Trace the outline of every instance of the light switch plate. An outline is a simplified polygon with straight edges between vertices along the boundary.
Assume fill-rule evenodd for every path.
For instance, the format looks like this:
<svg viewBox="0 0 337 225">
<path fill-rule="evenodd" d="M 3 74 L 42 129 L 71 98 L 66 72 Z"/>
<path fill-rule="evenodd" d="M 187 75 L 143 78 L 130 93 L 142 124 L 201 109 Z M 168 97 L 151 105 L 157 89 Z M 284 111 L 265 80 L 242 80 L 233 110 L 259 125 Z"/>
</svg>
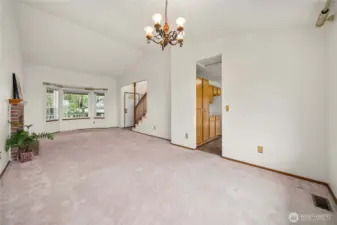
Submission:
<svg viewBox="0 0 337 225">
<path fill-rule="evenodd" d="M 262 154 L 263 152 L 263 146 L 257 146 L 258 153 Z"/>
</svg>

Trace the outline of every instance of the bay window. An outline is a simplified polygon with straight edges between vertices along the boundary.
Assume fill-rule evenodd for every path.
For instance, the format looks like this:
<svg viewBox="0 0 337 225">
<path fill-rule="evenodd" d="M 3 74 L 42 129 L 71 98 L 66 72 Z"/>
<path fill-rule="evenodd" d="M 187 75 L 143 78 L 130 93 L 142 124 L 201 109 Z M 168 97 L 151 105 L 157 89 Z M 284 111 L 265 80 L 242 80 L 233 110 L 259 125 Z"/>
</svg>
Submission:
<svg viewBox="0 0 337 225">
<path fill-rule="evenodd" d="M 89 118 L 89 93 L 87 92 L 67 91 L 64 91 L 63 102 L 63 118 L 66 119 L 72 119 Z"/>
<path fill-rule="evenodd" d="M 104 105 L 105 101 L 105 97 L 104 93 L 99 93 L 95 92 L 95 117 L 98 118 L 104 118 L 105 116 L 105 109 Z"/>
<path fill-rule="evenodd" d="M 58 120 L 59 118 L 59 92 L 58 90 L 53 88 L 47 87 L 46 90 L 46 121 L 51 121 Z"/>
</svg>

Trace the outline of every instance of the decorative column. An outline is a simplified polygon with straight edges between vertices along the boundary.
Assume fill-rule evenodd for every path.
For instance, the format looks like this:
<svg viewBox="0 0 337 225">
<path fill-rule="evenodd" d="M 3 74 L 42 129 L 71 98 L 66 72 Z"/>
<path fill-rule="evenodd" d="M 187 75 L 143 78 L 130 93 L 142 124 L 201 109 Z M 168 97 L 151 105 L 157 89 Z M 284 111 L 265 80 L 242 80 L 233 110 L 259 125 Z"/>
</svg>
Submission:
<svg viewBox="0 0 337 225">
<path fill-rule="evenodd" d="M 10 126 L 11 135 L 17 132 L 17 129 L 24 129 L 24 106 L 23 102 L 16 104 L 11 104 L 10 102 L 9 108 L 10 117 L 9 119 L 11 123 Z M 11 160 L 17 160 L 18 158 L 18 147 L 12 147 L 11 150 Z"/>
</svg>

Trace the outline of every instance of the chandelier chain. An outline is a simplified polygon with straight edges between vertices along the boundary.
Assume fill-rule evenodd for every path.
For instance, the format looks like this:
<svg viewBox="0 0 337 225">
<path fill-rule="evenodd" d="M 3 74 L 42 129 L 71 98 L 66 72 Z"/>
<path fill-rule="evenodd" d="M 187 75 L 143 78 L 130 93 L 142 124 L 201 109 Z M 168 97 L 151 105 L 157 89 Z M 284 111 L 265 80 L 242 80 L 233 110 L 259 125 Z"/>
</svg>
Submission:
<svg viewBox="0 0 337 225">
<path fill-rule="evenodd" d="M 165 7 L 165 22 L 169 21 L 168 20 L 167 12 L 168 4 L 168 0 L 166 0 Z"/>
</svg>

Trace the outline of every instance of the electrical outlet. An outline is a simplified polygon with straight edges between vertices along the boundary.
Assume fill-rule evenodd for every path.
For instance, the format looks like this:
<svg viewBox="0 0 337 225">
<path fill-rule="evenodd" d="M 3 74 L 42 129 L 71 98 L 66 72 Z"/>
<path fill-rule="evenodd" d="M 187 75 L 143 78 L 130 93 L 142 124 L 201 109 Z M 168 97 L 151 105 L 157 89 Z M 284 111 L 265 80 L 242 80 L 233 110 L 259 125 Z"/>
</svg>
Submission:
<svg viewBox="0 0 337 225">
<path fill-rule="evenodd" d="M 225 107 L 226 112 L 229 112 L 230 111 L 230 107 L 231 106 L 227 105 Z"/>
<path fill-rule="evenodd" d="M 156 130 L 156 126 L 154 126 L 153 129 Z"/>
<path fill-rule="evenodd" d="M 262 154 L 263 152 L 263 146 L 257 146 L 258 153 Z"/>
<path fill-rule="evenodd" d="M 188 133 L 186 133 L 185 136 L 186 139 L 188 139 Z"/>
</svg>

